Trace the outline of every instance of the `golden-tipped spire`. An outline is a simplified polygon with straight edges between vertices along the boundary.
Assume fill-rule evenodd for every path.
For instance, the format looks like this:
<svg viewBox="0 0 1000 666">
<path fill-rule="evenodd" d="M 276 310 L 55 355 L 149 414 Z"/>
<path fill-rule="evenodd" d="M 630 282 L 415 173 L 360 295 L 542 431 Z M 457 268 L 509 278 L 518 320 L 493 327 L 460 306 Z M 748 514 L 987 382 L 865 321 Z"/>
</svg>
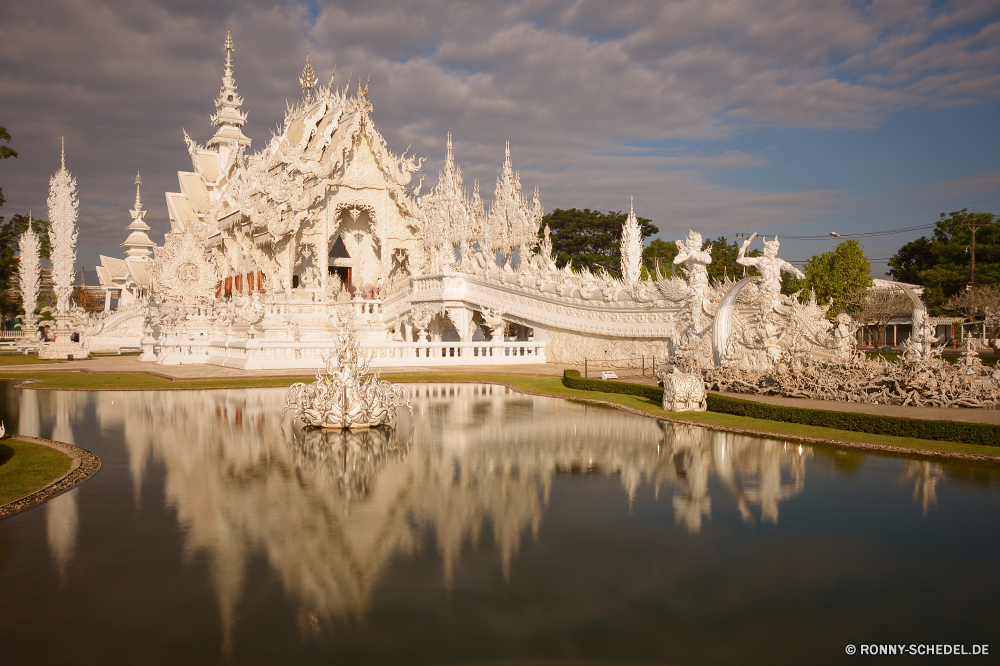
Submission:
<svg viewBox="0 0 1000 666">
<path fill-rule="evenodd" d="M 61 168 L 65 170 L 65 142 L 64 137 L 61 137 Z"/>
<path fill-rule="evenodd" d="M 306 63 L 300 78 L 300 82 L 302 87 L 304 99 L 308 101 L 312 99 L 314 94 L 317 80 L 312 67 L 310 57 L 307 53 Z"/>
</svg>

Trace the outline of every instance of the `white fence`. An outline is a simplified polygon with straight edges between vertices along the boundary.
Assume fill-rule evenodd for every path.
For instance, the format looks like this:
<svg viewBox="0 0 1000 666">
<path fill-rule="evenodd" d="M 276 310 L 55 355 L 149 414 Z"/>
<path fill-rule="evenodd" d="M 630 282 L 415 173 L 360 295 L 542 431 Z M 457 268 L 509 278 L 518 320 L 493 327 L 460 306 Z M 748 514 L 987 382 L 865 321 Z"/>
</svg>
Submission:
<svg viewBox="0 0 1000 666">
<path fill-rule="evenodd" d="M 324 367 L 325 358 L 336 352 L 332 341 L 312 341 L 290 342 L 254 339 L 216 340 L 171 337 L 157 345 L 156 356 L 159 364 L 196 364 L 203 363 L 245 369 L 312 369 Z M 371 367 L 474 365 L 506 365 L 546 363 L 544 344 L 528 341 L 486 342 L 391 342 L 363 341 L 360 352 L 369 359 Z"/>
<path fill-rule="evenodd" d="M 25 335 L 24 330 L 6 330 L 4 331 L 0 331 L 0 340 L 17 340 L 22 339 Z"/>
</svg>

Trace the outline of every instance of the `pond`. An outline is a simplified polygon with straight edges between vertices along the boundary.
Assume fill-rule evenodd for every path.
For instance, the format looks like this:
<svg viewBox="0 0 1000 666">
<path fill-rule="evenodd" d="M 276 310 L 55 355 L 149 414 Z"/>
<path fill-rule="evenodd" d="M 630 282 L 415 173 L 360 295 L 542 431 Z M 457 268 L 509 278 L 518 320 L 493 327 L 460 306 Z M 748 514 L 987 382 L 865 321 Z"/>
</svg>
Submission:
<svg viewBox="0 0 1000 666">
<path fill-rule="evenodd" d="M 75 392 L 22 390 L 0 385 L 0 414 L 10 431 L 73 442 L 101 456 L 103 468 L 83 485 L 39 507 L 0 521 L 0 639 L 5 663 L 463 664 L 476 663 L 845 663 L 847 645 L 991 644 L 991 655 L 999 654 L 1000 467 L 887 455 L 675 426 L 607 408 L 521 394 L 490 385 L 419 385 L 412 388 L 413 415 L 403 411 L 394 429 L 351 434 L 302 430 L 282 408 L 284 389 L 147 392 Z"/>
</svg>

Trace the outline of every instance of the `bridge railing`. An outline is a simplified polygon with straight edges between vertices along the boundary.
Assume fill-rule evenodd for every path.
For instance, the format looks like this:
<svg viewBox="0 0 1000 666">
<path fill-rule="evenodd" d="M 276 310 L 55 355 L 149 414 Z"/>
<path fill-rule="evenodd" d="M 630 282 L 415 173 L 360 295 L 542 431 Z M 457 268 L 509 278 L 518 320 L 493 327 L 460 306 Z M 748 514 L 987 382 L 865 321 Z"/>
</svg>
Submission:
<svg viewBox="0 0 1000 666">
<path fill-rule="evenodd" d="M 335 342 L 331 340 L 309 341 L 281 341 L 254 339 L 210 339 L 202 337 L 169 336 L 156 344 L 157 362 L 163 364 L 190 364 L 205 363 L 250 369 L 318 368 L 323 366 L 327 357 L 336 352 Z M 362 341 L 359 351 L 369 360 L 371 367 L 430 366 L 453 365 L 510 365 L 546 363 L 545 344 L 529 341 L 481 342 L 418 342 Z"/>
</svg>

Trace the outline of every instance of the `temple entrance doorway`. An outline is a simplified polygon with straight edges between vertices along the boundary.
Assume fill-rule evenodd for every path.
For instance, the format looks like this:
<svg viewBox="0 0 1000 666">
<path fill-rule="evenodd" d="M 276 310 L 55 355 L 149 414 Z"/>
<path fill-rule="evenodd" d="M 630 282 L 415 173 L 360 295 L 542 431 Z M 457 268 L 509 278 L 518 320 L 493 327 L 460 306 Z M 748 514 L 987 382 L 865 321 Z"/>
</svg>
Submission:
<svg viewBox="0 0 1000 666">
<path fill-rule="evenodd" d="M 353 285 L 354 262 L 341 237 L 337 237 L 330 250 L 328 260 L 328 274 L 338 276 L 340 281 L 350 289 Z"/>
<path fill-rule="evenodd" d="M 328 269 L 330 275 L 337 275 L 343 283 L 350 284 L 351 282 L 351 277 L 352 269 L 348 267 L 335 266 L 331 265 Z"/>
</svg>

